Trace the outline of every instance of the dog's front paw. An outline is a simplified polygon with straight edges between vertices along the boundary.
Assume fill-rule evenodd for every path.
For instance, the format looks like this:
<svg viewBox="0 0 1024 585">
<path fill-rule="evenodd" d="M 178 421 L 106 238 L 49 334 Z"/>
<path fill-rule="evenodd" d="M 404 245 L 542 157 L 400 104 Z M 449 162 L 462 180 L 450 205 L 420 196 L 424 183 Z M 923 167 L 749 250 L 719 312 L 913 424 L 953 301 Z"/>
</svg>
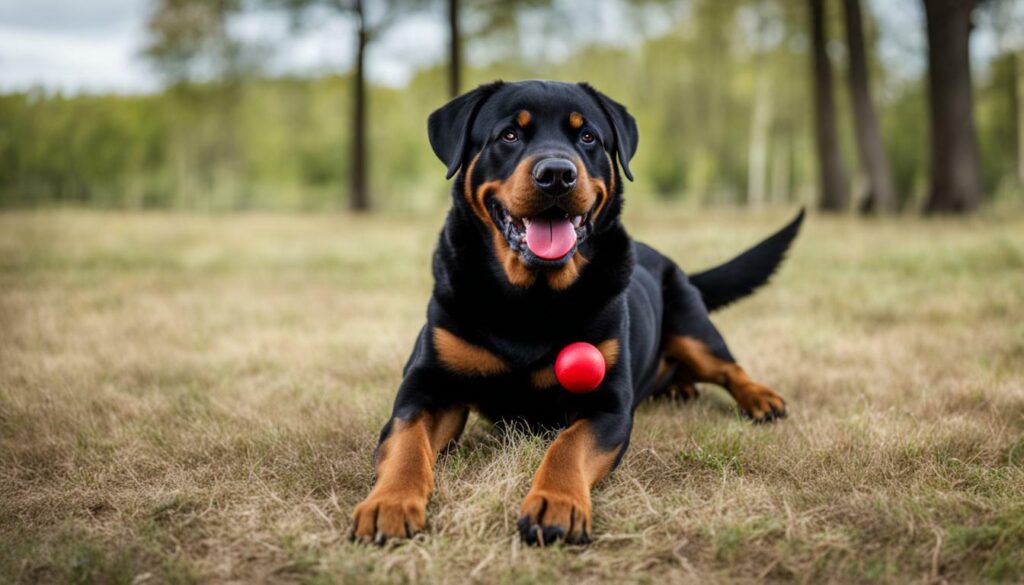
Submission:
<svg viewBox="0 0 1024 585">
<path fill-rule="evenodd" d="M 562 540 L 571 544 L 584 544 L 590 541 L 591 517 L 591 508 L 588 496 L 585 491 L 581 495 L 558 491 L 544 490 L 531 490 L 521 505 L 521 516 L 517 524 L 522 539 L 527 543 L 542 546 Z"/>
<path fill-rule="evenodd" d="M 352 539 L 383 544 L 389 539 L 408 538 L 423 530 L 426 524 L 426 498 L 417 495 L 391 494 L 371 495 L 356 507 L 353 513 Z"/>
<path fill-rule="evenodd" d="M 754 383 L 749 383 L 735 389 L 733 395 L 743 413 L 755 422 L 770 422 L 787 415 L 785 400 L 778 394 L 766 386 Z"/>
</svg>

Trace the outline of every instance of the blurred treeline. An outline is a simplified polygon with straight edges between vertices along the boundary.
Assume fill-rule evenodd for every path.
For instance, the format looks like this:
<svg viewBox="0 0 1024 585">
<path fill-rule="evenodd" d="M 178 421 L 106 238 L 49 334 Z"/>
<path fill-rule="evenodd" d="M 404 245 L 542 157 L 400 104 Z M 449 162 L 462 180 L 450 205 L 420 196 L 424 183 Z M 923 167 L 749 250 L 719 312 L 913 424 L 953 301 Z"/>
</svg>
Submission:
<svg viewBox="0 0 1024 585">
<path fill-rule="evenodd" d="M 70 204 L 115 208 L 169 208 L 215 210 L 270 209 L 318 210 L 347 208 L 352 156 L 352 73 L 310 77 L 269 75 L 257 69 L 196 79 L 169 79 L 166 90 L 150 95 L 63 95 L 40 90 L 0 96 L 0 207 Z M 484 65 L 471 58 L 461 72 L 462 90 L 493 79 L 550 78 L 571 81 L 587 80 L 627 106 L 638 120 L 642 138 L 633 168 L 638 181 L 629 187 L 630 197 L 674 199 L 699 204 L 765 205 L 816 201 L 818 187 L 807 5 L 793 0 L 690 0 L 684 10 L 670 2 L 630 3 L 648 16 L 624 27 L 636 43 L 603 43 L 599 36 L 577 35 L 566 56 L 548 60 L 541 52 L 516 50 L 535 18 L 509 18 L 500 34 L 479 34 L 465 39 L 464 52 L 484 51 L 496 56 Z M 367 85 L 368 194 L 375 208 L 422 209 L 446 204 L 449 196 L 440 166 L 426 140 L 426 116 L 450 97 L 447 62 L 419 70 L 403 88 Z M 920 209 L 929 187 L 929 132 L 926 72 L 903 79 L 892 73 L 876 52 L 880 29 L 867 4 L 864 19 L 871 84 L 899 208 Z M 1019 105 L 1024 102 L 1024 56 L 1001 48 L 984 68 L 974 71 L 974 104 L 985 202 L 1022 199 L 1024 128 Z M 842 155 L 849 169 L 858 169 L 844 53 L 841 9 L 830 4 L 826 20 Z M 559 2 L 529 7 L 533 11 L 558 11 Z M 856 198 L 864 182 L 853 172 L 850 181 Z M 588 2 L 560 3 L 578 13 Z M 587 27 L 586 17 L 579 15 L 573 26 Z"/>
</svg>

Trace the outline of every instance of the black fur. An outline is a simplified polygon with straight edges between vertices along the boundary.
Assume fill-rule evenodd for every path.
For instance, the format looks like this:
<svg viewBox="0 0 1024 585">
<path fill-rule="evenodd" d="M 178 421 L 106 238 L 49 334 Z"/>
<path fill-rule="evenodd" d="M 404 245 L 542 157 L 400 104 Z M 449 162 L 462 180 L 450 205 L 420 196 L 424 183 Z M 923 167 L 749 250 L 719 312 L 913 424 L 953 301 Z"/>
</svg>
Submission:
<svg viewBox="0 0 1024 585">
<path fill-rule="evenodd" d="M 802 209 L 790 223 L 768 238 L 728 262 L 690 277 L 692 284 L 698 288 L 708 311 L 715 311 L 753 293 L 757 289 L 767 283 L 783 260 L 786 252 L 798 233 L 806 213 Z"/>
<path fill-rule="evenodd" d="M 636 122 L 624 107 L 588 85 L 540 81 L 488 84 L 455 99 L 429 116 L 428 129 L 432 149 L 446 166 L 449 177 L 457 173 L 452 192 L 453 202 L 432 259 L 435 283 L 425 325 L 416 342 L 396 398 L 392 419 L 410 419 L 419 413 L 467 405 L 492 421 L 536 429 L 559 429 L 581 419 L 588 420 L 602 450 L 625 453 L 637 404 L 661 389 L 665 381 L 656 379 L 665 338 L 684 335 L 702 341 L 719 359 L 733 361 L 727 346 L 708 318 L 708 312 L 750 293 L 770 277 L 799 228 L 802 214 L 780 232 L 726 264 L 688 278 L 676 264 L 648 246 L 634 242 L 620 221 L 622 174 L 633 179 L 628 165 L 639 143 Z M 506 243 L 494 233 L 502 232 L 493 215 L 482 218 L 467 200 L 484 183 L 509 179 L 523 160 L 552 153 L 579 161 L 591 178 L 614 188 L 595 219 L 596 203 L 579 229 L 577 251 L 587 260 L 570 286 L 556 291 L 543 276 L 565 264 L 561 260 L 545 265 L 523 257 L 537 278 L 529 287 L 512 283 L 499 261 Z M 619 340 L 619 355 L 597 392 L 576 395 L 558 388 L 535 388 L 530 374 L 551 365 L 559 351 L 570 342 L 585 341 L 596 344 L 609 339 Z M 486 377 L 457 374 L 440 361 L 432 333 L 440 326 L 468 343 L 491 352 L 507 365 L 507 372 Z M 578 112 L 585 120 L 585 127 L 576 130 L 567 123 L 570 112 Z M 532 116 L 529 126 L 517 128 L 516 113 L 525 110 Z M 487 201 L 489 212 L 501 215 L 492 195 Z M 561 213 L 560 204 L 552 203 L 545 213 Z M 514 142 L 507 141 L 509 128 L 518 135 Z M 589 145 L 583 133 L 589 133 L 597 142 Z M 391 422 L 380 437 L 386 439 Z"/>
</svg>

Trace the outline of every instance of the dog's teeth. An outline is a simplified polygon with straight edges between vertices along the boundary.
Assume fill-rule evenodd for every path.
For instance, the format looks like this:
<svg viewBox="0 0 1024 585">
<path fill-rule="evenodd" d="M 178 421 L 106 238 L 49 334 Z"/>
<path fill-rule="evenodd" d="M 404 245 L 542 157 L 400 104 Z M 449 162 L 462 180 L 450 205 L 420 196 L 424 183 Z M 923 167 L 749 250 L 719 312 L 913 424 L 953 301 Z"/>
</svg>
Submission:
<svg viewBox="0 0 1024 585">
<path fill-rule="evenodd" d="M 526 217 L 525 217 L 520 221 L 522 221 L 524 225 L 528 226 L 532 223 L 531 222 L 530 218 Z"/>
<path fill-rule="evenodd" d="M 582 223 L 583 217 L 582 215 L 578 215 L 572 218 L 572 222 L 575 227 L 579 227 Z"/>
</svg>

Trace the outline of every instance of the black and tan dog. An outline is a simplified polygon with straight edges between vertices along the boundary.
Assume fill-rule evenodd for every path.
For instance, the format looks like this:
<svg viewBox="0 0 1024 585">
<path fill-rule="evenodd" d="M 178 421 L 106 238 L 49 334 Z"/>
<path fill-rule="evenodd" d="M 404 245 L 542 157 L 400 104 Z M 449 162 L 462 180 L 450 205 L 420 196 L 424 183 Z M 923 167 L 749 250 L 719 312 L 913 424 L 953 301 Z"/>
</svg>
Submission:
<svg viewBox="0 0 1024 585">
<path fill-rule="evenodd" d="M 458 97 L 429 116 L 429 142 L 455 180 L 453 202 L 432 260 L 435 285 L 424 325 L 406 366 L 391 418 L 384 427 L 376 453 L 376 481 L 368 497 L 354 511 L 353 537 L 378 542 L 423 530 L 437 453 L 460 436 L 471 408 L 492 421 L 535 429 L 561 429 L 544 457 L 521 508 L 519 531 L 529 543 L 587 542 L 592 530 L 590 490 L 620 461 L 629 442 L 635 408 L 647 397 L 672 390 L 690 398 L 698 381 L 723 385 L 734 397 L 742 413 L 759 422 L 785 416 L 785 402 L 773 390 L 752 380 L 733 358 L 707 313 L 746 295 L 769 279 L 799 229 L 803 213 L 778 233 L 722 266 L 688 277 L 673 262 L 650 247 L 632 240 L 620 222 L 622 175 L 632 180 L 629 163 L 639 143 L 636 123 L 624 107 L 586 84 L 529 81 L 489 84 Z M 581 340 L 600 348 L 608 371 L 597 391 L 575 395 L 559 388 L 553 369 L 554 358 L 565 345 Z"/>
</svg>

